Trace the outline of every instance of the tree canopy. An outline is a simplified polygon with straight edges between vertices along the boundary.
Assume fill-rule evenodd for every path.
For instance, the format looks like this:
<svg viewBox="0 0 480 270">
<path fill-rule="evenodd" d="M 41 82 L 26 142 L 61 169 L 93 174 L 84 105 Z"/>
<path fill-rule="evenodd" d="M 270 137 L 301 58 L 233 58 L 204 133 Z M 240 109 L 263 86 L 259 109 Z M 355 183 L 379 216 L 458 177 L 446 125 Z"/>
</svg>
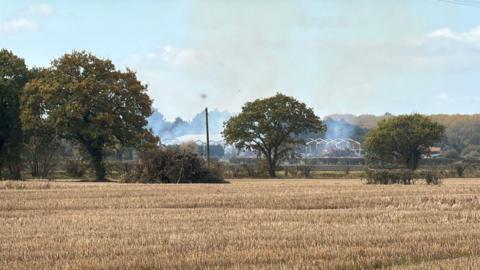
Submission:
<svg viewBox="0 0 480 270">
<path fill-rule="evenodd" d="M 32 177 L 42 177 L 46 178 L 54 167 L 56 162 L 56 158 L 61 150 L 61 141 L 55 129 L 54 122 L 50 121 L 44 117 L 45 113 L 42 110 L 41 102 L 42 98 L 40 95 L 31 95 L 31 91 L 25 91 L 21 97 L 21 103 L 22 111 L 21 115 L 22 123 L 22 130 L 24 138 L 24 144 L 23 155 L 24 161 L 30 169 Z M 29 72 L 29 76 L 30 80 L 40 80 L 48 76 L 49 70 L 41 68 L 32 68 Z"/>
<path fill-rule="evenodd" d="M 0 176 L 3 164 L 7 164 L 10 170 L 10 177 L 16 179 L 20 179 L 20 158 L 22 139 L 20 116 L 20 103 L 19 99 L 23 88 L 28 80 L 28 70 L 23 59 L 16 56 L 8 50 L 2 49 L 0 52 Z"/>
<path fill-rule="evenodd" d="M 435 114 L 426 116 L 432 120 L 446 127 L 445 134 L 441 141 L 438 145 L 442 147 L 443 155 L 449 154 L 450 157 L 453 149 L 458 153 L 467 153 L 463 151 L 468 147 L 480 145 L 480 114 L 473 114 L 469 115 L 463 114 Z M 377 127 L 379 122 L 383 120 L 394 116 L 387 114 L 379 116 L 369 115 L 362 115 L 356 116 L 347 114 L 345 115 L 335 115 L 327 116 L 327 118 L 332 118 L 336 120 L 344 120 L 353 125 L 369 130 Z M 468 157 L 462 154 L 456 158 L 472 158 L 472 156 Z M 361 136 L 355 140 L 363 141 Z"/>
<path fill-rule="evenodd" d="M 24 108 L 22 118 L 26 126 L 34 126 L 40 124 L 51 126 L 60 137 L 78 143 L 89 155 L 98 180 L 104 180 L 106 175 L 103 159 L 104 147 L 119 144 L 125 146 L 136 146 L 140 144 L 145 136 L 149 132 L 146 128 L 147 118 L 152 113 L 151 108 L 152 101 L 147 94 L 147 86 L 142 84 L 137 78 L 135 73 L 128 69 L 124 72 L 117 70 L 110 60 L 98 58 L 90 53 L 74 51 L 70 54 L 66 54 L 60 58 L 53 61 L 51 66 L 44 75 L 29 82 L 25 88 L 23 102 Z"/>
<path fill-rule="evenodd" d="M 248 102 L 243 106 L 240 114 L 232 117 L 225 123 L 225 127 L 223 133 L 226 143 L 234 146 L 238 149 L 244 149 L 252 151 L 256 151 L 264 155 L 267 160 L 269 168 L 269 175 L 275 178 L 275 173 L 278 162 L 294 149 L 294 144 L 304 143 L 304 140 L 299 135 L 311 132 L 322 132 L 326 130 L 325 126 L 318 116 L 316 116 L 312 109 L 292 97 L 277 93 L 275 96 L 263 99 L 258 99 L 252 102 Z"/>
<path fill-rule="evenodd" d="M 431 120 L 427 117 L 419 114 L 413 114 L 411 115 L 402 115 L 385 119 L 378 123 L 378 127 L 367 134 L 364 147 L 368 157 L 373 160 L 378 160 L 389 163 L 401 164 L 412 170 L 416 169 L 422 156 L 430 154 L 430 147 L 441 140 L 445 132 L 445 127 Z"/>
</svg>

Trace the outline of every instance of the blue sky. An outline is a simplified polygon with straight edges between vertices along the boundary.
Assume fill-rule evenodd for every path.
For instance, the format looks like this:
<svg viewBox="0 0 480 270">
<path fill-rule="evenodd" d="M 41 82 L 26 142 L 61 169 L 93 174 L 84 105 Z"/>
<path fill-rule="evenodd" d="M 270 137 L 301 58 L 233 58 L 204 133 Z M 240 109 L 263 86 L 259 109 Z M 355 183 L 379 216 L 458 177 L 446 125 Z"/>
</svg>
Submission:
<svg viewBox="0 0 480 270">
<path fill-rule="evenodd" d="M 75 49 L 88 50 L 99 56 L 110 58 L 120 70 L 129 67 L 137 71 L 139 78 L 149 85 L 149 93 L 154 100 L 154 105 L 169 118 L 179 116 L 190 118 L 205 107 L 238 112 L 244 102 L 279 92 L 294 96 L 305 102 L 320 115 L 336 113 L 370 114 L 396 113 L 478 113 L 480 108 L 480 0 L 369 0 L 343 1 L 339 0 L 291 1 L 282 0 L 144 1 L 12 1 L 0 0 L 0 47 L 9 49 L 26 60 L 28 66 L 48 66 L 51 60 Z"/>
</svg>

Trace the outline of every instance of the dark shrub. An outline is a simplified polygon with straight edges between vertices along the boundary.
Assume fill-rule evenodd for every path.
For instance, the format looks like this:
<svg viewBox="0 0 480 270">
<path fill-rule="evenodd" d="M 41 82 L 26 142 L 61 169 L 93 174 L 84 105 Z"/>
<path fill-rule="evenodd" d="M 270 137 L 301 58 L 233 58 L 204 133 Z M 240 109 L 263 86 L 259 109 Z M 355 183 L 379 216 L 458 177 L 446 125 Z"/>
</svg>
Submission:
<svg viewBox="0 0 480 270">
<path fill-rule="evenodd" d="M 230 167 L 232 171 L 230 174 L 235 178 L 241 178 L 246 177 L 251 178 L 264 177 L 268 176 L 267 171 L 268 173 L 268 164 L 264 161 L 263 160 L 253 163 L 249 163 L 243 162 L 239 165 L 231 166 Z"/>
<path fill-rule="evenodd" d="M 76 160 L 67 160 L 65 163 L 65 172 L 68 176 L 77 178 L 82 177 L 83 177 L 86 171 L 86 167 L 83 163 L 82 161 Z"/>
<path fill-rule="evenodd" d="M 424 179 L 427 184 L 437 185 L 441 184 L 442 179 L 442 175 L 440 172 L 433 170 L 428 170 L 416 173 L 410 170 L 406 169 L 367 169 L 365 175 L 368 184 L 413 184 L 415 179 Z"/>
<path fill-rule="evenodd" d="M 439 172 L 430 170 L 429 171 L 425 171 L 423 176 L 427 184 L 432 185 L 437 185 L 441 184 L 442 178 L 441 174 Z"/>
<path fill-rule="evenodd" d="M 459 177 L 464 177 L 465 167 L 463 164 L 456 164 L 455 166 L 456 176 Z"/>
<path fill-rule="evenodd" d="M 140 157 L 140 162 L 131 168 L 124 178 L 124 182 L 159 183 L 220 183 L 224 182 L 220 164 L 213 164 L 210 169 L 207 169 L 204 160 L 194 153 L 184 151 L 180 151 L 176 149 L 154 149 L 143 152 Z"/>
<path fill-rule="evenodd" d="M 303 177 L 306 178 L 310 178 L 311 176 L 312 167 L 308 165 L 302 165 L 301 167 L 300 165 L 300 169 Z"/>
<path fill-rule="evenodd" d="M 366 179 L 368 184 L 412 184 L 414 179 L 413 171 L 404 169 L 393 169 L 389 170 L 383 169 L 366 169 Z"/>
</svg>

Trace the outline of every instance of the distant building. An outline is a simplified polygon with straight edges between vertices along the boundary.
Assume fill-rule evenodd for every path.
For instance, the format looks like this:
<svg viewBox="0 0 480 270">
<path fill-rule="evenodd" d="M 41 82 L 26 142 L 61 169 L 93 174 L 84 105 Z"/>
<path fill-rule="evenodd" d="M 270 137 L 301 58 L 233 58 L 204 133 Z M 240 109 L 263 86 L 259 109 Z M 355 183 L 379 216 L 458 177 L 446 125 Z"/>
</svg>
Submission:
<svg viewBox="0 0 480 270">
<path fill-rule="evenodd" d="M 430 153 L 429 157 L 432 158 L 440 157 L 442 154 L 442 149 L 441 147 L 437 147 L 433 146 L 429 148 L 430 152 Z"/>
</svg>

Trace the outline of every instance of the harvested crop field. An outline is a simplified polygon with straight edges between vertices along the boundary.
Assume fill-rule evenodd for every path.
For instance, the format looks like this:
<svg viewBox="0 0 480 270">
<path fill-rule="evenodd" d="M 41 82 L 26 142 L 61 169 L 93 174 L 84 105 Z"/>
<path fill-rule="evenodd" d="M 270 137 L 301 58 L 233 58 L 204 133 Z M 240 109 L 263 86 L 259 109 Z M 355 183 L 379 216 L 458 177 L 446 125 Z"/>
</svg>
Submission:
<svg viewBox="0 0 480 270">
<path fill-rule="evenodd" d="M 241 180 L 222 185 L 165 185 L 27 182 L 20 185 L 9 182 L 0 182 L 0 269 L 324 269 L 480 269 L 480 179 L 449 179 L 440 186 L 428 186 L 421 184 L 406 186 L 395 185 L 385 186 L 366 185 L 358 180 Z"/>
</svg>

